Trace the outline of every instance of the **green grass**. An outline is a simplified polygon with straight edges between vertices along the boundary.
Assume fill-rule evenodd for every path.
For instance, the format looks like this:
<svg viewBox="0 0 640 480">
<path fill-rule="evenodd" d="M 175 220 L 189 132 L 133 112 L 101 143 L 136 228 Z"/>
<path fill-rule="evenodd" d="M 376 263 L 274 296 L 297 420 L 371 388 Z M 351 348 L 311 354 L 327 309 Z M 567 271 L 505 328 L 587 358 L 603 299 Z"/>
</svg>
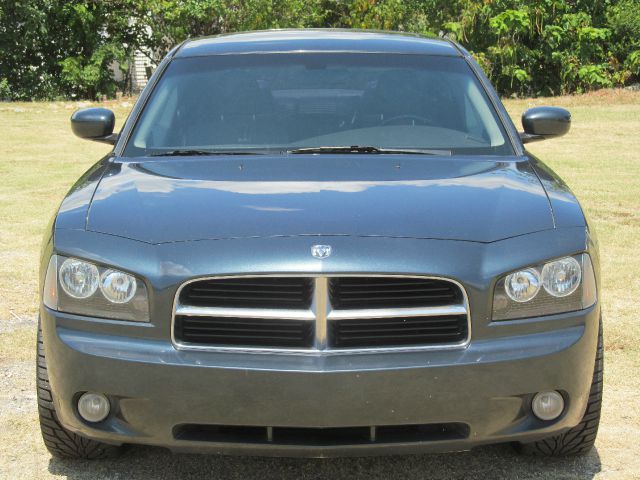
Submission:
<svg viewBox="0 0 640 480">
<path fill-rule="evenodd" d="M 623 350 L 637 358 L 637 343 L 640 338 L 639 322 L 636 316 L 636 300 L 640 295 L 640 159 L 640 93 L 618 90 L 600 92 L 591 95 L 529 100 L 506 100 L 506 106 L 519 127 L 519 115 L 528 107 L 545 103 L 571 108 L 573 116 L 572 131 L 564 138 L 533 144 L 529 147 L 563 177 L 577 194 L 593 222 L 601 244 L 602 266 L 602 297 L 607 327 L 606 344 L 608 350 Z M 67 102 L 52 103 L 0 104 L 0 121 L 3 126 L 0 165 L 0 321 L 11 317 L 34 316 L 37 310 L 37 271 L 40 242 L 45 226 L 65 193 L 76 179 L 110 148 L 105 145 L 75 138 L 69 129 L 69 117 L 75 109 L 86 104 Z M 125 118 L 132 105 L 131 99 L 104 104 L 114 110 L 119 121 Z"/>
</svg>

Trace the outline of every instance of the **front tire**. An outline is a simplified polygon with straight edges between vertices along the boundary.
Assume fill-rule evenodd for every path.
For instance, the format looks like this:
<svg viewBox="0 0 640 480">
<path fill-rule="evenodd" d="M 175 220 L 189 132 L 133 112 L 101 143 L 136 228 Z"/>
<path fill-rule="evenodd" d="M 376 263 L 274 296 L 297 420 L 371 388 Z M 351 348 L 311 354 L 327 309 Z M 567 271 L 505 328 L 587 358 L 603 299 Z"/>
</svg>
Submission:
<svg viewBox="0 0 640 480">
<path fill-rule="evenodd" d="M 565 433 L 530 443 L 518 444 L 516 448 L 520 453 L 539 456 L 555 457 L 560 456 L 577 456 L 586 454 L 591 450 L 595 442 L 600 421 L 603 386 L 603 343 L 602 320 L 600 320 L 595 365 L 589 397 L 585 413 L 580 423 Z"/>
<path fill-rule="evenodd" d="M 40 427 L 45 446 L 52 455 L 59 458 L 90 459 L 110 458 L 118 455 L 122 452 L 122 447 L 107 444 L 82 437 L 68 430 L 62 426 L 58 419 L 49 382 L 48 374 L 41 328 L 39 320 L 38 324 L 36 365 L 37 369 L 37 395 Z"/>
</svg>

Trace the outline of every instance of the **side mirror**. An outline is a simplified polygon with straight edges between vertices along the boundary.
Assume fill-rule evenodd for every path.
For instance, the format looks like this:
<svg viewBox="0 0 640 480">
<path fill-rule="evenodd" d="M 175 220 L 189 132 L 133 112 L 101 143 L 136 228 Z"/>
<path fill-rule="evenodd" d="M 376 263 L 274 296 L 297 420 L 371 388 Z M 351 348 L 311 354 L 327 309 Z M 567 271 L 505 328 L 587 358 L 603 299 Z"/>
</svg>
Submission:
<svg viewBox="0 0 640 480">
<path fill-rule="evenodd" d="M 115 144 L 118 138 L 118 134 L 113 134 L 113 130 L 115 125 L 115 116 L 112 111 L 104 108 L 86 108 L 75 111 L 71 117 L 71 125 L 73 133 L 80 138 L 97 141 L 110 144 Z"/>
<path fill-rule="evenodd" d="M 527 143 L 561 136 L 565 134 L 569 131 L 571 123 L 571 116 L 570 112 L 562 108 L 556 107 L 536 107 L 526 110 L 522 116 L 522 124 L 525 132 L 519 134 L 523 143 Z"/>
</svg>

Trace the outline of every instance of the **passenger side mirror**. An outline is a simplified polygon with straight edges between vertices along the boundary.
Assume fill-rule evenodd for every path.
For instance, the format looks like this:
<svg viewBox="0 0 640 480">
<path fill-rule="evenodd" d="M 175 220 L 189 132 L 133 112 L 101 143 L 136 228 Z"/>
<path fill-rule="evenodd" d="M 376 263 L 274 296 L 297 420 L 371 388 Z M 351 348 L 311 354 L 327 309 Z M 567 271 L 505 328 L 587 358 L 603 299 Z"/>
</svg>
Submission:
<svg viewBox="0 0 640 480">
<path fill-rule="evenodd" d="M 525 111 L 522 116 L 522 124 L 525 132 L 520 133 L 520 137 L 523 143 L 527 143 L 561 136 L 565 134 L 569 131 L 571 123 L 571 116 L 570 112 L 562 108 L 556 107 L 544 107 L 535 107 Z"/>
<path fill-rule="evenodd" d="M 115 125 L 115 116 L 112 111 L 104 108 L 86 108 L 75 111 L 71 117 L 71 125 L 73 133 L 77 136 L 81 138 L 111 144 L 115 144 L 118 138 L 118 134 L 113 134 L 113 130 Z"/>
</svg>

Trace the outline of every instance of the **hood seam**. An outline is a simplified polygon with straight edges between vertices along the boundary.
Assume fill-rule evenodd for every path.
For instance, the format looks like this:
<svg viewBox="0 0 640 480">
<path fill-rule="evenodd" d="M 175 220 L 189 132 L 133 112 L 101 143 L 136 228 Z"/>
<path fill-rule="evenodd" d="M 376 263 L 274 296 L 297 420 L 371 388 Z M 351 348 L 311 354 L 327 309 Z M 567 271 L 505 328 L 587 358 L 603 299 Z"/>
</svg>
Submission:
<svg viewBox="0 0 640 480">
<path fill-rule="evenodd" d="M 527 160 L 529 163 L 544 192 L 547 199 L 548 204 L 552 219 L 553 229 L 557 229 L 556 216 L 554 210 L 553 205 L 549 196 L 549 194 L 542 181 L 533 162 Z"/>
</svg>

